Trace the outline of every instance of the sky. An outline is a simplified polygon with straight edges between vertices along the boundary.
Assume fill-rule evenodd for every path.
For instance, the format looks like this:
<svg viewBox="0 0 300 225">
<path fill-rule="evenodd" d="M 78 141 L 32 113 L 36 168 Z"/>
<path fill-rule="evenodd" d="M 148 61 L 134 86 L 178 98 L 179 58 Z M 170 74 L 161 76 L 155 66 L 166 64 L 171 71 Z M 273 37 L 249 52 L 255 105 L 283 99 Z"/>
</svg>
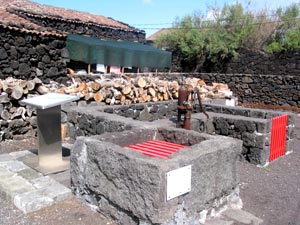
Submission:
<svg viewBox="0 0 300 225">
<path fill-rule="evenodd" d="M 196 11 L 201 12 L 202 15 L 208 15 L 212 7 L 222 8 L 226 4 L 231 4 L 237 2 L 237 0 L 125 0 L 77 0 L 31 0 L 39 3 L 49 5 L 70 9 L 82 11 L 100 15 L 113 18 L 114 19 L 126 23 L 139 29 L 145 30 L 147 37 L 156 32 L 162 28 L 170 27 L 176 18 L 181 18 L 187 15 L 189 15 Z M 258 11 L 264 9 L 272 11 L 280 7 L 284 8 L 293 3 L 297 3 L 300 4 L 300 0 L 238 0 L 240 2 L 246 6 L 246 4 L 251 11 Z"/>
</svg>

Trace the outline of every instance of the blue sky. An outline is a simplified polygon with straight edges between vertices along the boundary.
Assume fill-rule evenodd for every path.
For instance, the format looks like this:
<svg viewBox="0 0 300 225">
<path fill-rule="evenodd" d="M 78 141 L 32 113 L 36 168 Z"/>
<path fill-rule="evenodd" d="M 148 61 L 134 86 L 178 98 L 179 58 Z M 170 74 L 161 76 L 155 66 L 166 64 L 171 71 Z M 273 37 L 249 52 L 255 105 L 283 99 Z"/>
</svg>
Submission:
<svg viewBox="0 0 300 225">
<path fill-rule="evenodd" d="M 191 14 L 195 11 L 199 11 L 204 15 L 209 14 L 210 8 L 215 7 L 222 8 L 223 4 L 228 4 L 236 2 L 236 0 L 156 0 L 127 0 L 123 1 L 119 0 L 72 0 L 32 0 L 32 1 L 44 4 L 83 11 L 110 17 L 146 31 L 146 37 L 159 30 L 158 28 L 168 27 L 172 25 L 176 17 L 182 18 L 183 16 Z M 300 0 L 250 0 L 250 9 L 256 11 L 263 9 L 273 10 L 279 7 L 279 6 L 284 8 L 292 3 L 300 3 Z M 238 0 L 246 5 L 249 0 Z"/>
</svg>

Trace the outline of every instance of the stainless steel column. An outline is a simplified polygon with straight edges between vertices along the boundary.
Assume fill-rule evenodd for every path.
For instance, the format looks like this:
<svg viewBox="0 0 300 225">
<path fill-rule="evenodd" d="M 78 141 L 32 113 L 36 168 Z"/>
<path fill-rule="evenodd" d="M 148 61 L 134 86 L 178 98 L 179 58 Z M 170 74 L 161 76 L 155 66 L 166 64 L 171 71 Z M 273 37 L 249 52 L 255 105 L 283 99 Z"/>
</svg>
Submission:
<svg viewBox="0 0 300 225">
<path fill-rule="evenodd" d="M 38 155 L 39 156 L 27 159 L 24 163 L 33 168 L 45 174 L 49 174 L 63 171 L 69 168 L 69 160 L 63 160 L 62 156 L 61 133 L 61 106 L 59 105 L 50 108 L 44 109 L 37 109 L 37 117 L 38 139 Z"/>
</svg>

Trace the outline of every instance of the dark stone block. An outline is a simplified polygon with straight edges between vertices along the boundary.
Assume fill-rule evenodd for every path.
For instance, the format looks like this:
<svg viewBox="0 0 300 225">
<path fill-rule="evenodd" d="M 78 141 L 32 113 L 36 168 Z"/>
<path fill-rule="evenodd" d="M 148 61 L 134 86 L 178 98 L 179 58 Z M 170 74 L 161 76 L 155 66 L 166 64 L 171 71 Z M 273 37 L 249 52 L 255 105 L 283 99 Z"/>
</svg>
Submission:
<svg viewBox="0 0 300 225">
<path fill-rule="evenodd" d="M 243 145 L 247 147 L 255 147 L 256 145 L 255 139 L 256 135 L 253 133 L 244 132 L 243 134 L 242 132 L 242 138 L 241 136 L 243 143 Z"/>
<path fill-rule="evenodd" d="M 53 77 L 58 76 L 59 73 L 57 68 L 55 67 L 51 67 L 48 71 L 46 75 L 48 77 Z"/>
<path fill-rule="evenodd" d="M 21 63 L 19 66 L 19 71 L 18 69 L 19 74 L 24 75 L 22 76 L 27 76 L 31 74 L 31 69 L 29 65 L 25 63 Z"/>
<path fill-rule="evenodd" d="M 6 52 L 5 48 L 0 48 L 0 60 L 6 59 L 8 56 L 7 52 Z"/>
<path fill-rule="evenodd" d="M 103 110 L 105 111 L 103 112 L 110 113 L 112 113 L 110 114 L 114 113 L 114 109 L 112 108 L 107 108 Z"/>
<path fill-rule="evenodd" d="M 51 62 L 51 60 L 49 56 L 48 55 L 44 55 L 42 58 L 42 62 L 46 63 L 47 64 Z"/>
<path fill-rule="evenodd" d="M 87 115 L 83 115 L 85 114 L 82 115 L 77 118 L 78 120 L 78 125 L 80 129 L 84 130 L 88 130 L 88 129 L 90 125 L 89 121 L 87 117 Z"/>
<path fill-rule="evenodd" d="M 229 124 L 227 123 L 226 119 L 222 118 L 213 118 L 215 119 L 214 122 L 215 127 L 216 131 L 218 131 L 219 134 L 224 135 L 228 135 Z"/>
</svg>

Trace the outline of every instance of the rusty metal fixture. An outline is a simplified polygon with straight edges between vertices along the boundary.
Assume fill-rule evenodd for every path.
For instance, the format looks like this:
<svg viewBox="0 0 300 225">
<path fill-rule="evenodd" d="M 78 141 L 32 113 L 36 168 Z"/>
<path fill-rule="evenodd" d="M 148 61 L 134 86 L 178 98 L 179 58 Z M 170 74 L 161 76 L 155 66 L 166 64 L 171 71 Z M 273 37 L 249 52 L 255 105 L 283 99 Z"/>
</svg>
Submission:
<svg viewBox="0 0 300 225">
<path fill-rule="evenodd" d="M 208 120 L 209 118 L 209 116 L 206 112 L 205 108 L 202 104 L 200 93 L 198 89 L 196 89 L 197 96 L 199 104 L 199 106 L 202 113 L 203 111 L 204 116 L 205 114 Z"/>
<path fill-rule="evenodd" d="M 177 123 L 176 127 L 190 130 L 191 113 L 195 106 L 193 103 L 194 101 L 194 96 L 195 92 L 191 86 L 181 85 L 178 92 L 179 92 L 178 101 L 178 112 Z M 198 89 L 196 89 L 196 92 L 199 104 L 200 109 L 206 116 L 208 120 L 209 116 L 206 112 L 204 107 L 202 104 L 200 93 Z M 183 120 L 182 121 L 182 116 L 184 116 Z"/>
<path fill-rule="evenodd" d="M 191 104 L 190 99 L 192 99 L 192 93 L 185 85 L 181 85 L 178 92 L 179 92 L 178 101 L 178 112 L 177 123 L 177 127 L 181 128 L 190 129 L 190 125 L 191 111 L 193 109 L 193 105 Z M 182 117 L 184 114 L 184 118 L 182 122 Z"/>
</svg>

